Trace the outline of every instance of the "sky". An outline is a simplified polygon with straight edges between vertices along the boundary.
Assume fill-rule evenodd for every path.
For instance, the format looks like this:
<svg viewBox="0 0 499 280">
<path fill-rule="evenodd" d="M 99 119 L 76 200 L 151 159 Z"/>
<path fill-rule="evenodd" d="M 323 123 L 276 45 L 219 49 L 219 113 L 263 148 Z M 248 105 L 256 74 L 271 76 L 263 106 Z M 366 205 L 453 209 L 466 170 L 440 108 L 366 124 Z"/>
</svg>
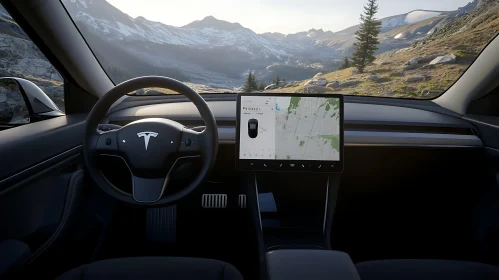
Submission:
<svg viewBox="0 0 499 280">
<path fill-rule="evenodd" d="M 245 27 L 249 28 L 258 33 L 271 32 L 278 32 L 287 34 L 305 31 L 313 28 L 318 29 L 330 30 L 336 32 L 359 23 L 359 17 L 367 0 L 174 0 L 106 0 L 111 4 L 132 17 L 143 16 L 149 20 L 156 21 L 175 26 L 182 26 L 210 15 L 222 20 L 239 23 Z M 459 7 L 464 6 L 472 0 L 378 0 L 379 9 L 378 18 L 401 14 L 417 9 L 445 11 L 455 10 Z"/>
</svg>

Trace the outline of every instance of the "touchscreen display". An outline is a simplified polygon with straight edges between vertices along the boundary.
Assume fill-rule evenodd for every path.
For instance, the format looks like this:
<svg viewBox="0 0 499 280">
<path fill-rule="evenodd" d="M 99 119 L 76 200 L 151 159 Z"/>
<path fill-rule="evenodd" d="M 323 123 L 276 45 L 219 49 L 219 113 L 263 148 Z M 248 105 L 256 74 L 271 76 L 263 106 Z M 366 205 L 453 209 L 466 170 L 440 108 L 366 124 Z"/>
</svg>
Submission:
<svg viewBox="0 0 499 280">
<path fill-rule="evenodd" d="M 308 170 L 314 167 L 326 168 L 326 163 L 340 162 L 342 150 L 342 100 L 340 96 L 308 96 L 304 95 L 296 96 L 288 96 L 282 95 L 276 96 L 243 94 L 239 97 L 238 136 L 238 158 L 252 166 L 258 169 L 277 167 L 292 167 L 287 163 L 292 162 L 293 167 L 302 167 Z M 310 165 L 313 161 L 317 165 Z M 336 169 L 335 165 L 331 163 L 330 169 L 332 165 Z M 281 162 L 277 166 L 275 162 Z"/>
</svg>

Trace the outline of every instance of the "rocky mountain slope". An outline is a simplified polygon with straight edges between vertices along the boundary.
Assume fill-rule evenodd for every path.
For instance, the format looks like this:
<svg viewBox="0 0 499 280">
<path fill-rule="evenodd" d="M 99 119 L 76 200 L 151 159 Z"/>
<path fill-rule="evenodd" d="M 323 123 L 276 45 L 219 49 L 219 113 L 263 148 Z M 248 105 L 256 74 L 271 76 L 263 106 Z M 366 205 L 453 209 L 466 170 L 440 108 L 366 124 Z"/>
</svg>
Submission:
<svg viewBox="0 0 499 280">
<path fill-rule="evenodd" d="M 258 80 L 268 83 L 277 72 L 285 71 L 287 80 L 303 79 L 314 75 L 319 72 L 328 72 L 337 68 L 342 57 L 351 54 L 354 41 L 354 33 L 359 27 L 354 26 L 339 32 L 312 29 L 305 32 L 286 35 L 278 33 L 270 33 L 258 34 L 238 23 L 231 23 L 209 16 L 181 27 L 176 27 L 148 20 L 142 17 L 133 18 L 114 7 L 104 0 L 63 0 L 64 4 L 99 58 L 107 60 L 103 64 L 114 79 L 118 82 L 131 77 L 146 74 L 166 75 L 188 82 L 235 89 L 242 86 L 245 76 L 249 70 L 255 71 Z M 448 12 L 418 10 L 382 19 L 383 28 L 381 38 L 380 52 L 407 47 L 424 38 L 442 26 L 453 16 L 464 12 L 459 10 Z"/>
<path fill-rule="evenodd" d="M 150 21 L 142 17 L 133 18 L 123 13 L 103 0 L 67 0 L 63 2 L 94 50 L 102 57 L 108 57 L 107 53 L 118 48 L 121 55 L 108 60 L 118 68 L 127 69 L 132 68 L 130 63 L 119 63 L 122 57 L 136 57 L 144 63 L 164 69 L 155 69 L 151 74 L 167 74 L 184 81 L 191 81 L 202 84 L 207 83 L 217 86 L 238 87 L 242 82 L 243 78 L 242 74 L 249 69 L 263 69 L 272 63 L 286 61 L 294 54 L 302 52 L 303 47 L 285 42 L 271 39 L 261 36 L 237 23 L 222 21 L 210 16 L 182 27 L 176 27 Z M 179 69 L 182 73 L 173 73 L 172 69 Z M 314 53 L 321 55 L 320 47 Z M 126 73 L 120 75 L 129 78 Z M 138 73 L 128 73 L 133 75 Z"/>
<path fill-rule="evenodd" d="M 364 74 L 360 74 L 353 68 L 317 75 L 311 80 L 305 80 L 297 84 L 285 85 L 287 87 L 271 90 L 277 92 L 338 93 L 356 95 L 427 99 L 436 97 L 446 90 L 462 75 L 483 49 L 499 32 L 499 1 L 493 0 L 473 1 L 462 10 L 466 12 L 455 13 L 452 18 L 445 18 L 446 24 L 435 30 L 423 39 L 416 42 L 410 47 L 386 52 L 378 55 L 374 65 L 369 66 Z M 397 28 L 392 30 L 393 34 L 399 32 Z"/>
</svg>

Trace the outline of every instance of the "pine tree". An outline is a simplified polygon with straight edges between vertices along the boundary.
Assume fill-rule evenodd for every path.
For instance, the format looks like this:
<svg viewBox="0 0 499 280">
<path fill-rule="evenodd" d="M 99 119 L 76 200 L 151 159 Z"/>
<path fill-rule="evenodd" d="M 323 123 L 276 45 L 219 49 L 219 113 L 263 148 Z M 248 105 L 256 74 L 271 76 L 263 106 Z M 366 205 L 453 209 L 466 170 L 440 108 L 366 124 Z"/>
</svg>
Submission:
<svg viewBox="0 0 499 280">
<path fill-rule="evenodd" d="M 251 70 L 246 78 L 245 83 L 243 87 L 244 92 L 251 92 L 254 88 L 253 89 L 253 84 L 255 81 L 254 74 L 253 76 Z"/>
<path fill-rule="evenodd" d="M 243 88 L 244 92 L 251 92 L 258 89 L 258 80 L 257 82 L 256 77 L 250 70 L 249 73 L 247 77 L 246 78 Z"/>
<path fill-rule="evenodd" d="M 273 82 L 274 85 L 279 86 L 279 84 L 281 81 L 279 75 L 280 74 L 277 74 L 274 79 Z"/>
<path fill-rule="evenodd" d="M 259 84 L 257 89 L 259 90 L 257 91 L 263 91 L 265 88 L 264 84 L 262 83 L 264 82 L 260 82 L 260 84 Z"/>
<path fill-rule="evenodd" d="M 367 4 L 364 8 L 364 14 L 361 14 L 361 20 L 360 29 L 355 33 L 357 41 L 354 45 L 356 48 L 352 56 L 353 65 L 362 73 L 367 65 L 373 62 L 375 59 L 374 52 L 378 49 L 379 41 L 378 36 L 381 30 L 381 22 L 375 18 L 375 14 L 377 13 L 379 8 L 377 4 L 377 0 L 368 0 Z"/>
<path fill-rule="evenodd" d="M 345 57 L 343 63 L 339 66 L 339 70 L 341 70 L 346 69 L 351 67 L 349 58 L 347 57 Z"/>
<path fill-rule="evenodd" d="M 258 83 L 256 79 L 256 76 L 253 74 L 250 81 L 251 89 L 251 91 L 257 90 L 258 88 Z"/>
</svg>

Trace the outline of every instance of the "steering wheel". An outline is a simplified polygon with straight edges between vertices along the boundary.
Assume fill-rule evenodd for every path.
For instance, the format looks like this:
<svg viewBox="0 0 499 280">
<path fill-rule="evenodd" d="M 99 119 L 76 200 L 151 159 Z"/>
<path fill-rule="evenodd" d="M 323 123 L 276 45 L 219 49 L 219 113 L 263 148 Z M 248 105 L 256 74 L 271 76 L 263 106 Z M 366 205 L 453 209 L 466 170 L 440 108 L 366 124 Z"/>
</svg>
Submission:
<svg viewBox="0 0 499 280">
<path fill-rule="evenodd" d="M 213 114 L 209 107 L 202 97 L 188 86 L 174 79 L 156 76 L 147 76 L 128 80 L 116 86 L 99 99 L 89 114 L 85 126 L 85 133 L 83 145 L 83 155 L 89 174 L 99 187 L 114 198 L 128 204 L 140 206 L 163 206 L 174 203 L 189 194 L 201 184 L 215 163 L 218 147 L 218 134 L 216 122 Z M 142 88 L 155 87 L 172 90 L 184 95 L 194 103 L 205 123 L 205 128 L 201 133 L 187 128 L 175 121 L 159 118 L 151 118 L 134 121 L 116 130 L 101 133 L 97 129 L 99 124 L 105 116 L 113 103 L 126 94 Z M 133 193 L 131 195 L 118 189 L 107 180 L 97 167 L 96 160 L 100 155 L 115 156 L 123 159 L 131 172 Z M 174 194 L 164 195 L 172 176 L 172 168 L 184 161 L 202 157 L 202 164 L 201 171 L 194 175 L 194 180 L 187 186 Z"/>
</svg>

